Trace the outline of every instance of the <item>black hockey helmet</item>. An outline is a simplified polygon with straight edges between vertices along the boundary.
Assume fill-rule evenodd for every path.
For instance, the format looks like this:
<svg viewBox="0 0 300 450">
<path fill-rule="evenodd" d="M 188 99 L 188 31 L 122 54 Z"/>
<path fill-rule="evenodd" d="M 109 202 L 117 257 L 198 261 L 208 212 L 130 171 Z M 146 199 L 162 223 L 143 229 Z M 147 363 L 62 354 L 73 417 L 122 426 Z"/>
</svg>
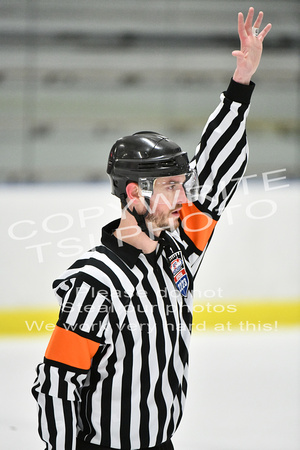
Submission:
<svg viewBox="0 0 300 450">
<path fill-rule="evenodd" d="M 133 182 L 140 183 L 143 179 L 147 184 L 145 191 L 151 192 L 154 186 L 149 186 L 149 176 L 153 179 L 160 177 L 164 177 L 183 174 L 190 172 L 188 156 L 177 144 L 166 137 L 158 133 L 150 131 L 143 131 L 118 139 L 111 149 L 108 161 L 107 170 L 111 183 L 112 194 L 121 199 L 123 205 L 125 204 L 126 194 L 126 187 L 129 182 Z"/>
</svg>

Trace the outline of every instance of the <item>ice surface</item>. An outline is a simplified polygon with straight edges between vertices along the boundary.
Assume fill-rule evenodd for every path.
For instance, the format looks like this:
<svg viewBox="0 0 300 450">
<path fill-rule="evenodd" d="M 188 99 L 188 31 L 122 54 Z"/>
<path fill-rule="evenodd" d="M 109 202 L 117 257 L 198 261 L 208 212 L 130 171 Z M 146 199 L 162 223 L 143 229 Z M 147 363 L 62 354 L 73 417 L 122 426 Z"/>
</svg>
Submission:
<svg viewBox="0 0 300 450">
<path fill-rule="evenodd" d="M 300 329 L 284 331 L 260 332 L 206 332 L 195 334 L 192 339 L 189 390 L 184 418 L 174 438 L 175 450 L 300 450 L 300 444 Z M 1 403 L 0 420 L 1 450 L 43 450 L 43 443 L 38 439 L 36 405 L 30 391 L 35 375 L 35 368 L 42 358 L 49 337 L 31 338 L 0 339 L 1 375 Z"/>
</svg>

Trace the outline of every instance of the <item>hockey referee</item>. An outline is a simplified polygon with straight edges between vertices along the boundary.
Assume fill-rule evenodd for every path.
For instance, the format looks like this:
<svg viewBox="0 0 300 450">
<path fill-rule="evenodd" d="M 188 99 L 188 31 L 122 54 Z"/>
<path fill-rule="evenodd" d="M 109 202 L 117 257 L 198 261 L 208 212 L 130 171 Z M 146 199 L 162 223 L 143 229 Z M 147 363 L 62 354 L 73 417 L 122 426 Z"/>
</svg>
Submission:
<svg viewBox="0 0 300 450">
<path fill-rule="evenodd" d="M 119 139 L 112 148 L 109 155 L 107 171 L 111 181 L 112 193 L 119 198 L 122 206 L 122 218 L 105 226 L 102 231 L 101 244 L 83 255 L 54 282 L 53 287 L 60 303 L 60 314 L 46 351 L 43 363 L 38 366 L 36 379 L 32 391 L 38 405 L 39 434 L 47 450 L 133 450 L 144 449 L 173 450 L 171 439 L 181 420 L 187 393 L 188 356 L 192 322 L 193 298 L 193 282 L 220 216 L 234 193 L 246 167 L 248 151 L 245 126 L 254 85 L 251 79 L 260 62 L 263 40 L 271 28 L 270 23 L 259 33 L 263 12 L 259 13 L 253 25 L 254 9 L 250 8 L 246 19 L 239 13 L 238 26 L 241 48 L 231 54 L 237 58 L 237 66 L 228 88 L 221 96 L 221 102 L 209 119 L 191 163 L 178 145 L 161 134 L 149 131 L 141 132 Z"/>
</svg>

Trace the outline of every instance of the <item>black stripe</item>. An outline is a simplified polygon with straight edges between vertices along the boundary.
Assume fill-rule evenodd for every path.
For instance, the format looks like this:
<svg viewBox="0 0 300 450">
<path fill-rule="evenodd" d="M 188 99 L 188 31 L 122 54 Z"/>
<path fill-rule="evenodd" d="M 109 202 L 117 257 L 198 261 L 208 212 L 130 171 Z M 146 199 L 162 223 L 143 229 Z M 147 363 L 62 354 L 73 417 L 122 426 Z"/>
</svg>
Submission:
<svg viewBox="0 0 300 450">
<path fill-rule="evenodd" d="M 168 378 L 170 387 L 174 397 L 178 390 L 179 384 L 179 380 L 177 376 L 173 365 L 173 361 L 176 342 L 181 331 L 178 328 L 175 318 L 172 305 L 169 297 L 169 293 L 167 291 L 164 299 L 165 309 L 167 321 L 167 328 L 172 345 L 172 351 L 168 363 Z M 165 258 L 163 258 L 164 269 L 166 273 L 169 273 L 170 278 L 173 283 L 173 277 L 169 265 L 169 261 Z M 164 284 L 163 275 L 159 272 L 157 276 L 161 289 L 163 289 Z M 176 306 L 177 308 L 177 313 L 180 318 L 180 313 L 179 309 L 180 307 L 177 302 Z M 176 288 L 174 284 L 173 284 L 175 290 Z"/>
<path fill-rule="evenodd" d="M 45 395 L 45 404 L 46 404 L 45 408 L 47 416 L 47 421 L 49 436 L 49 442 L 52 447 L 50 448 L 55 448 L 56 450 L 56 440 L 57 434 L 56 421 L 54 407 L 53 403 L 53 399 L 50 395 Z"/>
<path fill-rule="evenodd" d="M 226 107 L 224 101 L 224 105 L 219 112 L 215 118 L 208 124 L 206 129 L 201 138 L 200 148 L 198 152 L 195 156 L 194 159 L 198 162 L 201 155 L 203 151 L 207 146 L 207 142 L 215 130 L 222 122 L 230 110 L 230 106 L 231 102 L 225 99 L 226 100 Z"/>
<path fill-rule="evenodd" d="M 199 175 L 199 182 L 200 186 L 205 183 L 206 179 L 210 176 L 211 172 L 211 168 L 216 159 L 222 150 L 229 142 L 240 127 L 240 117 L 238 116 L 234 118 L 231 124 L 226 131 L 218 140 L 212 148 L 209 154 L 209 157 L 206 162 L 204 167 L 201 171 Z M 231 164 L 235 161 L 238 155 L 235 147 L 230 154 L 225 162 L 226 171 L 230 168 Z M 218 188 L 219 178 L 214 176 L 214 189 Z M 244 116 L 246 108 L 243 104 L 240 108 Z M 242 139 L 243 143 L 244 141 L 243 137 Z"/>
<path fill-rule="evenodd" d="M 68 385 L 65 381 L 65 378 L 67 374 L 67 369 L 66 371 L 65 367 L 62 367 L 58 368 L 58 381 L 59 379 L 58 388 L 58 397 L 63 399 L 67 399 L 68 397 Z"/>
<path fill-rule="evenodd" d="M 86 370 L 74 367 L 54 360 L 48 359 L 45 356 L 44 358 L 46 377 L 46 381 L 45 381 L 43 386 L 47 386 L 46 385 L 50 388 L 49 377 L 50 379 L 50 368 L 52 367 L 56 367 L 66 372 L 69 371 L 75 374 L 79 375 L 88 373 L 88 370 Z"/>
<path fill-rule="evenodd" d="M 211 174 L 211 169 L 212 165 L 222 150 L 232 138 L 238 130 L 244 117 L 246 111 L 248 107 L 247 105 L 241 105 L 238 110 L 239 114 L 233 120 L 231 124 L 211 149 L 207 160 L 204 167 L 201 170 L 199 174 L 199 182 L 200 186 L 204 185 L 206 180 Z M 211 191 L 207 195 L 207 200 L 203 206 L 207 211 L 210 202 L 218 188 L 219 182 L 223 175 L 227 172 L 238 156 L 246 143 L 246 134 L 244 131 L 244 135 L 223 164 L 219 168 L 217 174 L 214 174 L 214 184 Z M 223 107 L 219 114 L 210 124 L 204 135 L 204 139 L 200 148 L 199 154 L 197 156 L 197 162 L 204 150 L 205 152 L 207 140 L 210 136 L 212 131 L 214 131 L 211 127 L 212 124 L 219 125 L 226 115 L 227 111 L 225 107 Z"/>
<path fill-rule="evenodd" d="M 131 405 L 130 398 L 131 400 L 132 379 L 133 357 L 133 352 L 134 340 L 132 336 L 132 332 L 130 330 L 130 326 L 127 315 L 123 325 L 125 325 L 122 329 L 122 334 L 124 345 L 126 350 L 125 355 L 123 362 L 122 389 L 121 387 L 121 406 L 120 429 L 120 436 L 123 448 L 130 448 L 130 432 L 131 410 Z"/>
<path fill-rule="evenodd" d="M 225 207 L 227 206 L 234 194 L 235 193 L 239 183 L 235 180 L 240 180 L 246 168 L 247 162 L 247 160 L 245 160 L 239 169 L 234 175 L 233 177 L 235 181 L 231 181 L 227 186 L 227 190 L 229 194 L 230 193 L 227 197 L 225 203 Z"/>
<path fill-rule="evenodd" d="M 38 403 L 38 433 L 41 438 L 42 439 L 43 439 L 42 426 L 41 427 L 42 423 L 42 412 L 43 412 L 41 407 Z M 34 395 L 37 401 L 38 397 Z"/>
<path fill-rule="evenodd" d="M 207 195 L 208 198 L 206 202 L 204 202 L 204 208 L 206 204 L 211 202 L 211 200 L 215 195 L 219 187 L 220 181 L 229 170 L 240 155 L 246 144 L 246 138 L 244 134 L 233 150 L 227 158 L 219 167 L 216 174 L 213 176 L 216 181 L 212 187 L 211 191 Z M 217 209 L 218 205 L 226 198 L 230 190 L 227 185 L 222 187 L 222 191 L 219 195 L 219 199 L 218 204 L 214 209 Z M 238 170 L 231 181 L 231 184 L 238 184 L 238 174 L 240 171 Z M 244 161 L 244 165 L 247 163 Z M 240 175 L 242 175 L 242 171 Z"/>
<path fill-rule="evenodd" d="M 167 413 L 167 408 L 162 391 L 162 374 L 166 364 L 166 356 L 164 351 L 165 347 L 165 337 L 164 337 L 162 320 L 157 307 L 157 297 L 148 279 L 148 270 L 142 262 L 138 259 L 137 265 L 144 275 L 142 283 L 144 288 L 148 295 L 148 298 L 154 306 L 153 310 L 153 314 L 156 325 L 156 344 L 155 342 L 157 357 L 157 361 L 160 375 L 155 385 L 154 392 L 154 398 L 157 406 L 158 418 L 158 425 L 157 442 L 162 442 L 164 425 L 165 425 Z M 155 269 L 160 270 L 156 264 Z M 152 376 L 150 372 L 148 376 Z"/>
<path fill-rule="evenodd" d="M 101 443 L 106 446 L 111 447 L 111 434 L 114 430 L 111 430 L 111 407 L 112 385 L 113 378 L 115 374 L 116 370 L 115 365 L 117 361 L 117 356 L 116 352 L 110 355 L 107 362 L 106 371 L 108 372 L 108 376 L 103 380 L 102 386 L 101 407 L 101 411 L 100 426 L 102 434 L 102 438 Z M 118 319 L 115 311 L 112 311 L 109 317 L 109 320 L 112 331 L 112 339 L 114 343 L 115 343 L 119 334 L 119 330 L 117 326 L 118 322 Z"/>
<path fill-rule="evenodd" d="M 81 393 L 81 401 L 78 406 L 80 416 L 83 426 L 84 432 L 79 431 L 79 436 L 89 442 L 95 436 L 96 432 L 92 423 L 93 411 L 93 396 L 101 379 L 101 376 L 97 369 L 103 356 L 107 350 L 107 346 L 101 346 L 98 351 L 95 355 L 93 359 L 93 363 L 89 372 L 89 381 L 83 387 Z"/>
<path fill-rule="evenodd" d="M 98 253 L 103 253 L 108 256 L 109 259 L 117 265 L 130 281 L 132 285 L 137 285 L 138 281 L 137 277 L 134 275 L 132 271 L 116 253 L 108 248 L 103 246 L 97 248 Z"/>
<path fill-rule="evenodd" d="M 76 430 L 74 430 L 73 417 L 74 405 L 70 402 L 65 402 L 63 403 L 63 407 L 65 426 L 64 425 L 65 433 L 65 449 L 71 449 L 73 444 L 73 439 L 76 435 Z"/>
<path fill-rule="evenodd" d="M 41 392 L 48 394 L 50 390 L 51 386 L 51 377 L 50 373 L 51 369 L 51 365 L 49 364 L 44 364 L 44 368 L 45 378 L 44 382 L 41 387 Z M 44 360 L 46 363 L 45 359 L 44 357 Z"/>
<path fill-rule="evenodd" d="M 59 297 L 64 298 L 64 295 L 65 297 L 67 291 L 72 287 L 72 284 L 70 280 L 67 280 L 65 283 L 67 287 L 67 289 L 62 289 L 64 288 L 60 287 L 56 290 L 56 293 Z M 53 288 L 55 289 L 57 285 L 58 287 L 61 281 L 59 280 L 55 280 L 53 284 Z"/>
<path fill-rule="evenodd" d="M 149 425 L 150 413 L 147 401 L 150 390 L 150 375 L 149 354 L 150 350 L 149 333 L 149 322 L 142 303 L 136 293 L 135 293 L 132 299 L 132 303 L 138 316 L 139 323 L 142 324 L 141 335 L 141 364 L 140 381 L 141 379 L 140 388 L 140 403 L 139 407 L 140 421 L 139 430 L 140 442 L 143 442 L 143 447 L 148 447 L 150 440 Z"/>
</svg>

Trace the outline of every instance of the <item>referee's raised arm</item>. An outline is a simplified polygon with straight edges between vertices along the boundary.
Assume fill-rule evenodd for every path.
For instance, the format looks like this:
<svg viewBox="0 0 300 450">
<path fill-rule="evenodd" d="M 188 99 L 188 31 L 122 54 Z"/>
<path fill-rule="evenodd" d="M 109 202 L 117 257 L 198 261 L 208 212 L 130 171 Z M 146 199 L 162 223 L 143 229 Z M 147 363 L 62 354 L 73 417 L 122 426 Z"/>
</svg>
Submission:
<svg viewBox="0 0 300 450">
<path fill-rule="evenodd" d="M 191 163 L 191 167 L 196 169 L 199 180 L 199 195 L 197 201 L 192 204 L 184 204 L 181 213 L 182 228 L 184 232 L 181 236 L 185 235 L 188 243 L 193 244 L 201 254 L 209 242 L 216 224 L 225 208 L 232 197 L 246 169 L 249 151 L 246 132 L 246 120 L 249 113 L 250 101 L 255 85 L 251 80 L 259 65 L 263 48 L 263 41 L 273 25 L 269 24 L 259 33 L 264 13 L 260 11 L 253 25 L 254 9 L 250 7 L 245 21 L 242 13 L 238 13 L 238 30 L 240 41 L 240 50 L 234 50 L 231 54 L 237 58 L 237 66 L 227 89 L 221 96 L 220 103 L 209 118 L 202 133 L 201 140 L 196 149 L 195 155 Z"/>
</svg>

